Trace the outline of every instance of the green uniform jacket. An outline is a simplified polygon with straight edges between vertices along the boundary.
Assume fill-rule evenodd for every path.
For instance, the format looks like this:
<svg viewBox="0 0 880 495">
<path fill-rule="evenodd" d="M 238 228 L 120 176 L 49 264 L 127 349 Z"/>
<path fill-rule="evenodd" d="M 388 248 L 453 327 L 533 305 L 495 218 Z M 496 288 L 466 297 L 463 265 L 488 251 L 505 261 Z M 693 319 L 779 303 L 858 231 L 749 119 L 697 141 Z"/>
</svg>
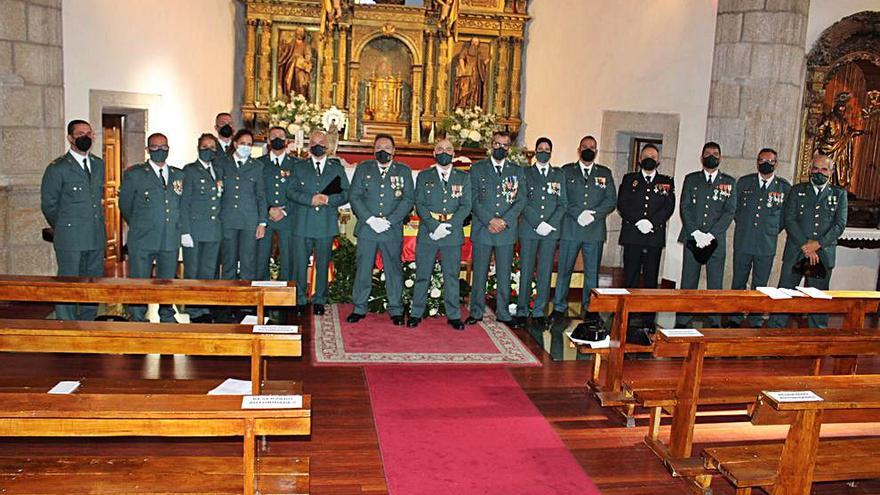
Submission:
<svg viewBox="0 0 880 495">
<path fill-rule="evenodd" d="M 339 234 L 338 213 L 338 208 L 348 202 L 349 192 L 349 182 L 343 166 L 338 159 L 327 157 L 323 171 L 319 178 L 310 158 L 301 160 L 294 165 L 291 180 L 287 190 L 288 198 L 296 205 L 293 218 L 293 234 L 300 237 L 315 238 L 334 237 Z M 335 194 L 329 195 L 329 205 L 316 207 L 311 206 L 312 197 L 322 191 L 336 177 L 340 177 L 342 192 Z"/>
<path fill-rule="evenodd" d="M 130 167 L 124 174 L 120 188 L 119 205 L 122 216 L 128 224 L 127 244 L 130 250 L 153 251 L 176 251 L 180 248 L 181 225 L 181 202 L 184 186 L 184 172 L 166 164 L 169 174 L 168 186 L 163 188 L 161 180 L 152 169 L 148 162 Z"/>
<path fill-rule="evenodd" d="M 736 186 L 735 179 L 730 175 L 717 171 L 713 183 L 708 185 L 704 172 L 700 170 L 686 175 L 683 185 L 680 200 L 680 214 L 683 226 L 677 241 L 684 242 L 692 238 L 691 234 L 696 230 L 712 234 L 717 241 L 720 248 L 726 245 L 726 232 L 732 221 L 736 210 Z"/>
<path fill-rule="evenodd" d="M 233 157 L 221 155 L 221 159 L 215 159 L 213 167 L 222 169 L 223 178 L 223 193 L 221 197 L 221 221 L 224 229 L 249 230 L 255 230 L 258 224 L 266 221 L 268 211 L 263 176 L 263 164 L 254 159 L 248 158 L 241 167 L 237 167 Z"/>
<path fill-rule="evenodd" d="M 101 158 L 90 154 L 89 159 L 91 175 L 91 182 L 83 168 L 69 152 L 53 161 L 45 170 L 41 186 L 41 210 L 50 226 L 54 228 L 54 245 L 56 250 L 65 250 L 80 251 L 104 249 L 106 243 L 105 220 L 102 202 L 105 165 Z"/>
<path fill-rule="evenodd" d="M 536 165 L 525 169 L 526 183 L 526 201 L 520 221 L 519 234 L 520 239 L 558 239 L 563 228 L 563 219 L 567 206 L 567 190 L 565 186 L 565 175 L 562 169 L 550 166 L 546 178 L 541 174 Z M 544 221 L 556 229 L 546 236 L 540 236 L 535 230 Z"/>
<path fill-rule="evenodd" d="M 461 246 L 464 242 L 463 228 L 465 219 L 471 211 L 472 201 L 472 183 L 467 172 L 452 168 L 449 176 L 448 183 L 444 185 L 437 170 L 437 165 L 420 171 L 417 177 L 415 200 L 416 211 L 420 219 L 417 239 L 417 243 L 427 243 L 439 246 Z M 429 238 L 429 234 L 433 233 L 441 223 L 447 223 L 451 225 L 451 234 L 437 242 Z M 447 216 L 444 221 L 441 215 Z"/>
<path fill-rule="evenodd" d="M 471 238 L 474 243 L 495 246 L 502 246 L 516 244 L 518 219 L 525 206 L 526 198 L 526 181 L 525 170 L 519 165 L 508 160 L 504 161 L 501 176 L 497 174 L 491 159 L 485 159 L 472 164 L 470 171 L 473 199 L 472 209 L 473 219 Z M 489 222 L 496 217 L 503 219 L 508 226 L 501 233 L 493 234 L 488 231 Z"/>
<path fill-rule="evenodd" d="M 784 202 L 788 197 L 791 186 L 789 182 L 781 177 L 775 176 L 766 190 L 761 189 L 760 178 L 756 172 L 742 177 L 737 182 L 737 203 L 735 217 L 734 250 L 741 253 L 762 256 L 771 256 L 776 254 L 777 242 L 778 237 L 784 226 Z"/>
<path fill-rule="evenodd" d="M 595 242 L 605 242 L 607 237 L 606 216 L 615 210 L 617 202 L 617 192 L 611 170 L 601 164 L 594 164 L 587 181 L 584 177 L 578 162 L 574 162 L 563 166 L 568 203 L 566 214 L 563 218 L 561 239 L 569 240 Z M 591 210 L 596 212 L 594 216 L 595 220 L 584 228 L 577 222 L 577 218 L 585 210 Z"/>
<path fill-rule="evenodd" d="M 784 205 L 785 211 L 785 228 L 787 235 L 784 257 L 797 256 L 801 246 L 809 240 L 817 240 L 822 247 L 818 253 L 826 269 L 835 267 L 837 241 L 846 227 L 848 212 L 848 201 L 846 191 L 838 186 L 826 185 L 824 190 L 817 196 L 810 182 L 798 184 L 792 187 Z"/>
<path fill-rule="evenodd" d="M 402 240 L 403 234 L 403 226 L 408 220 L 414 204 L 414 188 L 411 168 L 397 161 L 391 163 L 384 179 L 382 178 L 377 161 L 369 160 L 359 164 L 352 178 L 349 199 L 352 210 L 358 220 L 355 229 L 355 235 L 359 238 L 379 241 Z M 392 224 L 388 230 L 380 234 L 376 233 L 365 221 L 372 216 L 385 218 Z"/>
<path fill-rule="evenodd" d="M 292 174 L 292 169 L 295 162 L 288 154 L 283 155 L 280 167 L 274 163 L 274 156 L 267 154 L 262 156 L 258 160 L 263 166 L 263 180 L 265 188 L 265 195 L 267 203 L 266 220 L 267 226 L 286 232 L 291 230 L 292 223 L 293 205 L 287 196 L 287 190 Z M 284 207 L 287 216 L 277 222 L 268 219 L 268 209 L 272 207 Z"/>
<path fill-rule="evenodd" d="M 222 169 L 212 165 L 216 179 L 212 177 L 210 172 L 198 160 L 185 166 L 183 170 L 184 176 L 184 182 L 183 195 L 181 199 L 181 234 L 190 234 L 195 242 L 218 242 L 222 240 L 222 227 L 220 218 L 222 187 L 223 182 Z"/>
</svg>

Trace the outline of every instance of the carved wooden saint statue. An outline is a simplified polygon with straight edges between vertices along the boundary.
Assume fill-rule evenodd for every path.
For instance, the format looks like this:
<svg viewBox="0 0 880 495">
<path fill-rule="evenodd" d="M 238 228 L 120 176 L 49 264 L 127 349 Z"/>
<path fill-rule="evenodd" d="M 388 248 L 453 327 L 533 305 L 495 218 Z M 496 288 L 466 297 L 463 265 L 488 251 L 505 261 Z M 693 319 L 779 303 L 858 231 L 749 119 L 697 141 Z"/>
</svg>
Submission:
<svg viewBox="0 0 880 495">
<path fill-rule="evenodd" d="M 474 38 L 460 53 L 456 66 L 453 103 L 453 108 L 471 108 L 477 106 L 484 108 L 483 91 L 487 76 L 487 64 L 481 53 L 479 39 Z"/>
<path fill-rule="evenodd" d="M 847 112 L 851 95 L 847 92 L 837 94 L 831 112 L 824 115 L 817 129 L 817 148 L 826 155 L 830 156 L 835 164 L 835 175 L 832 179 L 836 185 L 846 188 L 850 185 L 853 173 L 853 151 L 855 138 L 863 135 L 865 131 L 853 127 L 847 119 Z"/>
<path fill-rule="evenodd" d="M 320 31 L 323 36 L 328 30 L 332 30 L 342 16 L 341 0 L 322 0 L 322 17 Z"/>
<path fill-rule="evenodd" d="M 306 99 L 310 99 L 310 92 L 311 74 L 313 66 L 312 61 L 312 48 L 306 40 L 304 29 L 300 27 L 296 29 L 292 40 L 279 48 L 278 67 L 283 95 L 289 95 L 293 93 L 303 95 Z"/>
<path fill-rule="evenodd" d="M 456 25 L 459 14 L 459 8 L 460 0 L 437 0 L 437 5 L 439 8 L 439 18 L 440 24 L 443 28 L 444 33 L 447 38 L 451 37 L 456 41 L 458 41 L 458 34 Z"/>
</svg>

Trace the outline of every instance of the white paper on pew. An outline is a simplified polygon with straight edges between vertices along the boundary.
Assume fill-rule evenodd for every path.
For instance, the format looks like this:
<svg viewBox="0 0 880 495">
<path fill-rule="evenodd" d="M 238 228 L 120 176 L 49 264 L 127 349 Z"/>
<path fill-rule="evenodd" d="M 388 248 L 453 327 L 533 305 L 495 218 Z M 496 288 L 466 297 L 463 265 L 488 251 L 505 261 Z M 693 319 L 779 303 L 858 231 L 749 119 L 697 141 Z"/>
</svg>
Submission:
<svg viewBox="0 0 880 495">
<path fill-rule="evenodd" d="M 258 323 L 257 316 L 253 315 L 247 315 L 242 319 L 241 324 L 246 325 L 258 325 Z M 268 323 L 269 319 L 269 317 L 264 317 L 264 321 L 263 323 L 264 325 Z"/>
<path fill-rule="evenodd" d="M 82 383 L 79 381 L 60 381 L 47 392 L 49 394 L 70 394 L 77 390 Z"/>
<path fill-rule="evenodd" d="M 247 395 L 242 398 L 241 409 L 298 409 L 303 407 L 303 399 L 301 395 Z"/>
<path fill-rule="evenodd" d="M 758 287 L 757 290 L 762 293 L 775 300 L 784 299 L 789 299 L 793 297 L 787 294 L 781 290 L 777 288 L 773 287 Z"/>
<path fill-rule="evenodd" d="M 287 281 L 252 281 L 251 284 L 252 287 L 283 287 L 281 288 L 287 287 Z"/>
<path fill-rule="evenodd" d="M 225 380 L 218 386 L 208 392 L 207 395 L 246 395 L 252 393 L 252 384 L 250 380 L 242 380 L 229 378 Z"/>
<path fill-rule="evenodd" d="M 597 288 L 593 290 L 595 290 L 597 294 L 604 295 L 628 295 L 631 293 L 627 289 L 623 288 Z"/>
<path fill-rule="evenodd" d="M 814 287 L 804 287 L 798 286 L 797 289 L 807 295 L 813 298 L 822 299 L 832 299 L 832 297 L 823 291 Z"/>
<path fill-rule="evenodd" d="M 808 390 L 804 391 L 775 391 L 765 392 L 767 396 L 780 403 L 805 402 L 817 402 L 825 400 L 813 392 Z"/>
<path fill-rule="evenodd" d="M 608 336 L 604 339 L 600 341 L 592 341 L 580 339 L 573 338 L 570 332 L 565 334 L 573 343 L 580 345 L 586 345 L 591 348 L 595 349 L 610 348 L 610 336 Z"/>
<path fill-rule="evenodd" d="M 779 288 L 779 290 L 783 293 L 792 297 L 808 297 L 807 295 L 799 291 L 794 289 L 784 288 Z"/>
<path fill-rule="evenodd" d="M 253 333 L 285 334 L 298 334 L 298 325 L 253 325 Z"/>
<path fill-rule="evenodd" d="M 659 329 L 657 330 L 667 337 L 701 337 L 704 335 L 696 329 Z"/>
</svg>

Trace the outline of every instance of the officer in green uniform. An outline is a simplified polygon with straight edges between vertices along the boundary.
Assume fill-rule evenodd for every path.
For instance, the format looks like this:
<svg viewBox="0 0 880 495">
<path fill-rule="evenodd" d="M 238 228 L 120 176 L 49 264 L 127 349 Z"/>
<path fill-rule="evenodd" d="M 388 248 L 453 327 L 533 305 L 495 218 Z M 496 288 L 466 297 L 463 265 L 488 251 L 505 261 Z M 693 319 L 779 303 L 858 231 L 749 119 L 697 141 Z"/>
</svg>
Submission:
<svg viewBox="0 0 880 495">
<path fill-rule="evenodd" d="M 568 202 L 566 213 L 563 217 L 556 289 L 554 297 L 554 318 L 564 317 L 567 309 L 567 299 L 571 277 L 578 251 L 582 252 L 584 268 L 584 282 L 582 300 L 582 305 L 585 315 L 593 315 L 588 311 L 591 289 L 598 287 L 598 277 L 604 246 L 607 237 L 606 216 L 615 210 L 617 201 L 617 192 L 611 170 L 604 166 L 594 162 L 598 148 L 596 138 L 586 135 L 580 142 L 578 150 L 580 160 L 563 167 Z"/>
<path fill-rule="evenodd" d="M 736 183 L 733 177 L 718 170 L 721 160 L 721 146 L 714 142 L 707 142 L 703 147 L 701 156 L 702 170 L 685 175 L 680 201 L 680 214 L 683 226 L 677 241 L 684 243 L 694 240 L 698 249 L 708 246 L 714 240 L 718 243 L 706 265 L 707 289 L 714 290 L 722 289 L 725 266 L 726 246 L 726 232 L 732 221 L 736 210 Z M 682 274 L 680 285 L 680 289 L 698 289 L 702 266 L 696 259 L 692 250 L 685 246 L 683 252 Z M 678 313 L 675 324 L 679 328 L 688 326 L 692 319 L 692 315 L 685 313 Z M 710 324 L 715 327 L 720 327 L 720 315 L 709 315 Z"/>
<path fill-rule="evenodd" d="M 211 134 L 202 134 L 198 141 L 198 159 L 184 167 L 184 187 L 181 202 L 181 242 L 183 249 L 184 278 L 191 279 L 211 280 L 217 278 L 216 269 L 222 237 L 222 227 L 220 219 L 221 198 L 223 181 L 222 171 L 214 166 L 218 146 L 216 138 Z M 187 312 L 192 323 L 209 323 L 214 321 L 206 307 L 187 306 Z"/>
<path fill-rule="evenodd" d="M 268 205 L 268 213 L 266 235 L 257 242 L 257 279 L 262 280 L 270 279 L 269 262 L 273 239 L 273 234 L 277 233 L 280 256 L 280 265 L 279 280 L 291 281 L 292 271 L 292 264 L 299 261 L 292 259 L 291 238 L 292 213 L 287 196 L 287 187 L 292 171 L 294 160 L 287 155 L 287 138 L 286 129 L 279 127 L 273 127 L 268 131 L 269 152 L 258 159 L 263 165 L 263 179 L 265 186 L 265 194 Z"/>
<path fill-rule="evenodd" d="M 220 156 L 230 156 L 234 150 L 234 146 L 232 146 L 232 138 L 236 131 L 231 113 L 225 112 L 221 112 L 216 115 L 214 128 L 218 137 L 218 146 L 217 151 Z"/>
<path fill-rule="evenodd" d="M 556 247 L 562 228 L 562 219 L 567 207 L 567 193 L 565 185 L 565 175 L 562 168 L 551 166 L 552 142 L 547 137 L 540 137 L 536 143 L 536 164 L 525 170 L 526 182 L 526 203 L 520 221 L 519 232 L 521 271 L 515 325 L 523 325 L 530 311 L 531 284 L 537 270 L 537 294 L 534 307 L 531 311 L 534 323 L 542 325 L 550 296 L 550 286 Z"/>
<path fill-rule="evenodd" d="M 518 219 L 525 205 L 525 176 L 523 168 L 507 159 L 512 137 L 506 132 L 495 132 L 492 138 L 490 158 L 476 162 L 471 166 L 470 175 L 473 197 L 472 214 L 473 274 L 469 313 L 465 324 L 473 324 L 482 321 L 485 308 L 488 273 L 490 260 L 494 251 L 497 281 L 496 302 L 497 321 L 509 325 L 513 322 L 509 310 L 509 300 L 511 292 L 510 279 L 514 248 L 517 238 Z"/>
<path fill-rule="evenodd" d="M 150 159 L 145 163 L 132 166 L 124 174 L 120 188 L 119 205 L 122 216 L 128 224 L 127 242 L 129 258 L 129 276 L 133 278 L 150 278 L 153 264 L 156 263 L 156 276 L 160 279 L 174 279 L 177 269 L 178 255 L 182 240 L 181 233 L 181 199 L 184 187 L 184 171 L 172 167 L 166 163 L 169 149 L 167 137 L 159 133 L 153 133 L 147 140 Z M 128 311 L 132 321 L 145 321 L 146 305 L 128 305 Z M 162 305 L 159 310 L 160 322 L 176 323 L 173 309 L 167 305 Z"/>
<path fill-rule="evenodd" d="M 393 160 L 395 148 L 393 137 L 379 134 L 374 140 L 375 160 L 365 161 L 358 165 L 352 179 L 349 198 L 352 210 L 358 221 L 355 227 L 355 234 L 357 238 L 356 273 L 352 295 L 354 310 L 347 318 L 348 323 L 355 323 L 365 317 L 372 285 L 372 275 L 377 251 L 381 253 L 383 264 L 387 297 L 387 309 L 393 324 L 399 326 L 404 324 L 404 309 L 402 304 L 403 278 L 401 256 L 404 224 L 408 221 L 414 202 L 414 187 L 411 169 L 402 163 Z"/>
<path fill-rule="evenodd" d="M 328 275 L 334 237 L 339 235 L 338 208 L 348 202 L 349 192 L 349 181 L 343 166 L 337 158 L 328 158 L 329 142 L 325 131 L 313 131 L 309 137 L 309 157 L 296 163 L 294 167 L 287 193 L 290 200 L 295 204 L 292 243 L 294 255 L 294 277 L 297 288 L 297 307 L 294 314 L 302 314 L 302 308 L 308 301 L 307 260 L 314 253 L 315 284 L 311 307 L 315 315 L 324 315 L 327 297 Z M 326 194 L 322 193 L 338 177 L 339 190 Z"/>
<path fill-rule="evenodd" d="M 737 202 L 735 218 L 732 290 L 745 290 L 751 273 L 751 289 L 767 286 L 776 252 L 778 237 L 783 228 L 783 204 L 789 193 L 791 186 L 789 182 L 783 178 L 775 176 L 775 168 L 777 164 L 777 153 L 774 149 L 765 148 L 760 151 L 757 157 L 757 172 L 741 177 L 737 182 Z M 749 317 L 749 327 L 756 328 L 763 326 L 762 317 L 758 314 L 754 314 Z M 741 315 L 735 315 L 730 318 L 732 325 L 739 326 L 743 319 Z"/>
<path fill-rule="evenodd" d="M 827 275 L 823 278 L 807 277 L 804 285 L 822 290 L 828 290 L 836 256 L 836 250 L 838 239 L 846 228 L 848 212 L 848 201 L 846 189 L 829 183 L 829 179 L 833 176 L 835 165 L 829 156 L 817 152 L 812 159 L 810 181 L 793 186 L 784 204 L 784 225 L 787 235 L 779 284 L 779 288 L 796 288 L 805 277 L 794 269 L 796 263 L 805 258 L 814 266 L 820 262 L 824 265 Z M 809 328 L 827 328 L 828 316 L 821 314 L 811 314 L 808 319 Z M 768 323 L 768 327 L 785 327 L 789 315 L 779 314 L 773 316 Z"/>
<path fill-rule="evenodd" d="M 233 137 L 233 151 L 229 158 L 217 164 L 223 166 L 224 191 L 222 195 L 221 222 L 223 227 L 222 254 L 222 278 L 226 280 L 254 280 L 256 276 L 256 242 L 265 236 L 267 220 L 267 205 L 262 164 L 250 156 L 253 143 L 253 133 L 246 129 L 241 129 Z"/>
<path fill-rule="evenodd" d="M 72 120 L 67 127 L 67 140 L 70 146 L 69 152 L 59 157 L 47 166 L 42 179 L 41 190 L 41 209 L 50 226 L 54 229 L 54 248 L 56 256 L 58 276 L 103 277 L 106 240 L 104 214 L 102 203 L 104 187 L 104 161 L 89 152 L 93 142 L 92 128 L 88 122 L 81 120 Z M 97 304 L 82 304 L 78 307 L 72 304 L 57 304 L 56 317 L 62 320 L 93 320 L 97 315 Z"/>
<path fill-rule="evenodd" d="M 435 144 L 434 154 L 436 165 L 420 172 L 417 177 L 415 207 L 420 220 L 416 248 L 416 277 L 411 308 L 407 323 L 408 328 L 416 328 L 424 315 L 435 261 L 439 253 L 443 281 L 444 305 L 448 323 L 454 330 L 464 330 L 464 325 L 461 320 L 459 278 L 461 267 L 461 250 L 464 243 L 464 222 L 471 210 L 471 182 L 467 172 L 453 168 L 454 148 L 449 139 L 441 139 Z"/>
</svg>

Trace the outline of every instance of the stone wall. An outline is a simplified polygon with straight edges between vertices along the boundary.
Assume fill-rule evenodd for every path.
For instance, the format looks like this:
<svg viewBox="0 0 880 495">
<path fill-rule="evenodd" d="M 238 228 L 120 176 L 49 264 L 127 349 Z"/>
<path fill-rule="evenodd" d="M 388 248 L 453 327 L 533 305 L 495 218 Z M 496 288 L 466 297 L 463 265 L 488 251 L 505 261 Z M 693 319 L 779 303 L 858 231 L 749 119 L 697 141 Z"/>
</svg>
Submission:
<svg viewBox="0 0 880 495">
<path fill-rule="evenodd" d="M 47 225 L 39 210 L 39 183 L 43 170 L 50 161 L 65 151 L 64 136 L 61 0 L 0 0 L 0 12 L 4 13 L 0 27 L 0 273 L 29 274 L 53 274 L 55 268 L 51 245 L 41 240 L 41 229 Z"/>
</svg>

